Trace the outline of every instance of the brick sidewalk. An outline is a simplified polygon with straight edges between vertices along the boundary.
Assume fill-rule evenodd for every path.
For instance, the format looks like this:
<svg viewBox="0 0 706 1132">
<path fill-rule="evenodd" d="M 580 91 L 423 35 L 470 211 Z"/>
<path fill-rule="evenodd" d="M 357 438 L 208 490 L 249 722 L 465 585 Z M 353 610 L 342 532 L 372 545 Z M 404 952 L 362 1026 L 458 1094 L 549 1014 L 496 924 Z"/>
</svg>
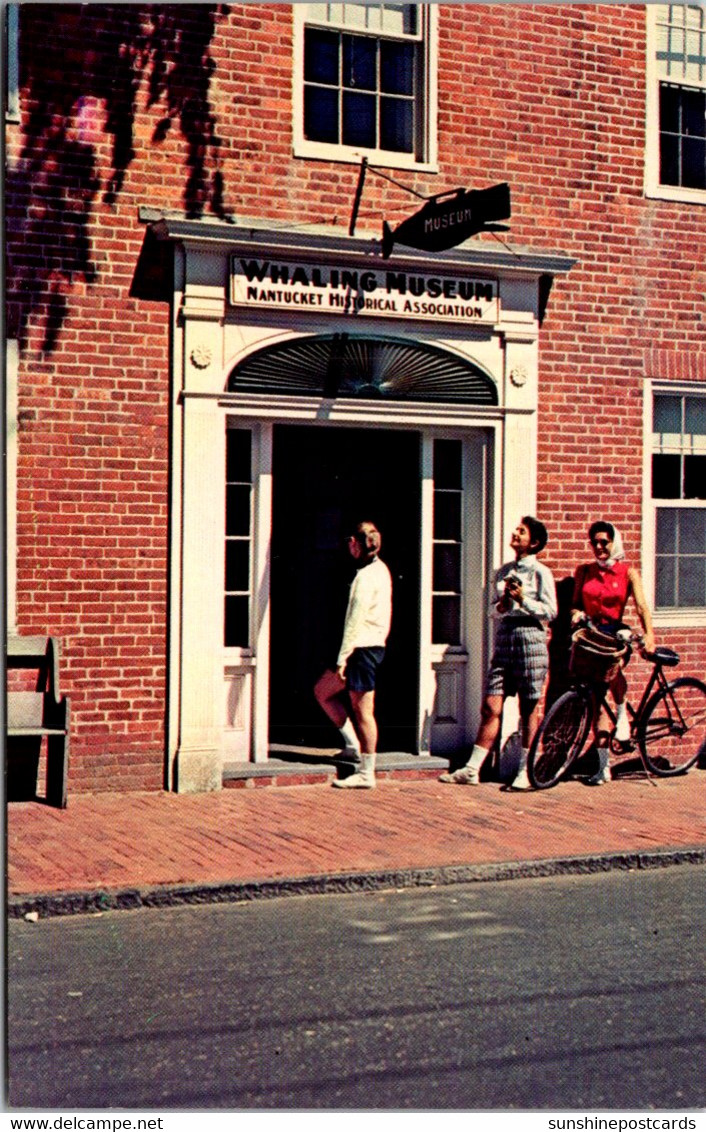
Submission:
<svg viewBox="0 0 706 1132">
<path fill-rule="evenodd" d="M 652 780 L 638 773 L 596 790 L 572 780 L 549 791 L 523 794 L 500 789 L 496 782 L 474 787 L 445 786 L 434 780 L 383 780 L 375 791 L 336 792 L 324 784 L 179 796 L 165 793 L 79 795 L 72 797 L 65 812 L 27 801 L 8 805 L 8 892 L 15 896 L 124 889 L 128 887 L 206 884 L 540 860 L 589 855 L 706 846 L 706 772 L 694 769 L 684 778 Z"/>
</svg>

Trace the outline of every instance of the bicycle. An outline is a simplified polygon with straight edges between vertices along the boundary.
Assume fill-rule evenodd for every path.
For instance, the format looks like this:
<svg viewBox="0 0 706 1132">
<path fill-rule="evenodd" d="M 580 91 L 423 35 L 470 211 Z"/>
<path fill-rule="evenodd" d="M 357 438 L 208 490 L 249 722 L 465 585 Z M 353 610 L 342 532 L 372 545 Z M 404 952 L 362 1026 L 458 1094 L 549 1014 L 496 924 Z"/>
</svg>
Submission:
<svg viewBox="0 0 706 1132">
<path fill-rule="evenodd" d="M 638 646 L 643 657 L 654 665 L 636 710 L 628 701 L 626 705 L 630 721 L 630 738 L 626 741 L 615 740 L 616 714 L 607 702 L 608 683 L 601 680 L 576 679 L 573 686 L 556 700 L 547 711 L 537 731 L 528 756 L 528 776 L 534 788 L 544 789 L 554 786 L 567 772 L 581 752 L 588 736 L 604 708 L 612 724 L 611 749 L 615 754 L 628 754 L 637 748 L 647 773 L 662 777 L 684 774 L 706 753 L 706 683 L 687 675 L 668 682 L 663 670 L 680 664 L 680 656 L 672 649 L 659 647 L 649 654 L 644 649 L 643 638 L 626 628 L 617 636 L 627 647 L 629 657 L 632 646 Z"/>
</svg>

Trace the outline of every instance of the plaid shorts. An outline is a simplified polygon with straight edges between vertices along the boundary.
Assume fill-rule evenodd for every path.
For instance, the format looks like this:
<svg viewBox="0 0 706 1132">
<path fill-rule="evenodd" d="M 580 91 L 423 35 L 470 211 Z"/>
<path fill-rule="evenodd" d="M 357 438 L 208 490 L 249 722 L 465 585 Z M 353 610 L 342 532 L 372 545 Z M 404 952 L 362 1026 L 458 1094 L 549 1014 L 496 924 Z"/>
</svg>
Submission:
<svg viewBox="0 0 706 1132">
<path fill-rule="evenodd" d="M 548 671 L 549 659 L 546 632 L 542 628 L 529 625 L 514 625 L 506 618 L 499 626 L 494 652 L 486 680 L 486 695 L 518 696 L 524 701 L 540 700 Z"/>
</svg>

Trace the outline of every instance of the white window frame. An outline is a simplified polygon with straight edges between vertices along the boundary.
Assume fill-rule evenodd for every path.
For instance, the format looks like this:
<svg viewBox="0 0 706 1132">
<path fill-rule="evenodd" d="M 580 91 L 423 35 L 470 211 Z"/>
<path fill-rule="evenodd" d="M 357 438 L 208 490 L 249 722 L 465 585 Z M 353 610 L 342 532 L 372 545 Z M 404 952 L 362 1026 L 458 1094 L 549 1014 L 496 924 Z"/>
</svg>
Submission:
<svg viewBox="0 0 706 1132">
<path fill-rule="evenodd" d="M 364 156 L 374 166 L 432 172 L 438 172 L 437 125 L 438 100 L 437 85 L 438 5 L 425 3 L 418 5 L 424 58 L 424 83 L 421 96 L 423 107 L 423 146 L 424 157 L 421 161 L 414 155 L 387 150 L 371 149 L 310 141 L 303 136 L 304 52 L 304 32 L 309 4 L 295 2 L 293 9 L 293 148 L 294 157 L 359 164 Z M 380 38 L 385 38 L 384 32 L 380 32 Z"/>
<path fill-rule="evenodd" d="M 648 603 L 652 611 L 655 627 L 706 627 L 706 607 L 655 608 L 656 584 L 656 514 L 659 507 L 683 507 L 691 509 L 706 509 L 706 501 L 697 499 L 679 500 L 653 499 L 652 494 L 653 413 L 654 398 L 658 395 L 683 396 L 702 396 L 706 401 L 706 383 L 682 383 L 655 379 L 645 383 L 643 413 L 644 456 L 643 467 L 643 544 L 642 577 Z"/>
<path fill-rule="evenodd" d="M 646 122 L 645 167 L 644 190 L 646 197 L 651 198 L 706 205 L 706 189 L 700 189 L 660 184 L 660 146 L 659 93 L 660 77 L 657 62 L 657 29 L 659 10 L 665 5 L 648 3 L 646 7 L 646 53 Z M 685 79 L 681 81 L 669 79 L 677 85 L 685 87 L 706 87 L 706 80 L 702 83 Z M 702 7 L 697 4 L 683 5 L 683 7 Z"/>
</svg>

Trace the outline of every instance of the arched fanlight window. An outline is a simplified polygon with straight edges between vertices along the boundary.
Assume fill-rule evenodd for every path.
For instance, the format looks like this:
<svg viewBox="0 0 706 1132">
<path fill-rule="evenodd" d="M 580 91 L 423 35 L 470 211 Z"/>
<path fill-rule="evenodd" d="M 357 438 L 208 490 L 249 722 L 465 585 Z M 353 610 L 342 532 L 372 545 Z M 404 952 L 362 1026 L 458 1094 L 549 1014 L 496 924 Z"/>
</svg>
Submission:
<svg viewBox="0 0 706 1132">
<path fill-rule="evenodd" d="M 230 392 L 269 393 L 323 397 L 459 402 L 495 406 L 498 402 L 496 386 L 487 373 L 471 362 L 431 345 L 399 339 L 341 333 L 331 335 L 307 337 L 267 347 L 249 356 L 230 373 L 227 387 Z"/>
</svg>

